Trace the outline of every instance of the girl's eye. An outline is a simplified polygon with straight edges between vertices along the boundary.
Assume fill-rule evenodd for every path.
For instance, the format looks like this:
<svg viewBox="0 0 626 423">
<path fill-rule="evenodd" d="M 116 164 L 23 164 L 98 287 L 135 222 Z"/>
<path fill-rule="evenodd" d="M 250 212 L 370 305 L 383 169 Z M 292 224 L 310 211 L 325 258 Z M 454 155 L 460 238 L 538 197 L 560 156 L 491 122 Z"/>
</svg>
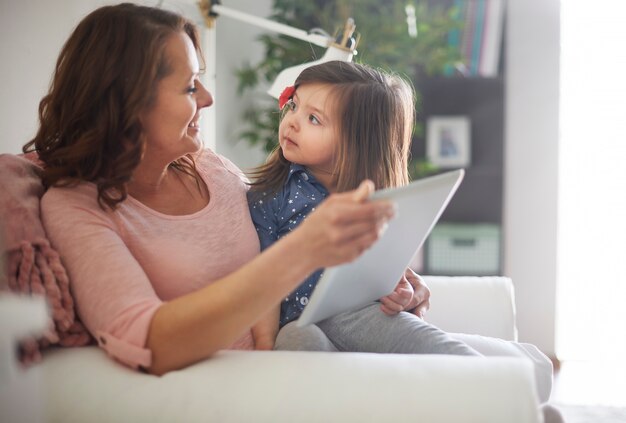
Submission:
<svg viewBox="0 0 626 423">
<path fill-rule="evenodd" d="M 295 111 L 296 109 L 296 104 L 293 99 L 289 99 L 287 103 L 286 104 L 286 108 L 287 106 L 288 110 Z"/>
<path fill-rule="evenodd" d="M 188 87 L 186 91 L 189 94 L 195 94 L 198 90 L 198 88 L 194 86 L 190 86 L 192 87 Z"/>
<path fill-rule="evenodd" d="M 321 124 L 321 123 L 317 117 L 315 115 L 311 114 L 310 116 L 309 114 L 309 121 L 315 125 L 317 125 Z"/>
</svg>

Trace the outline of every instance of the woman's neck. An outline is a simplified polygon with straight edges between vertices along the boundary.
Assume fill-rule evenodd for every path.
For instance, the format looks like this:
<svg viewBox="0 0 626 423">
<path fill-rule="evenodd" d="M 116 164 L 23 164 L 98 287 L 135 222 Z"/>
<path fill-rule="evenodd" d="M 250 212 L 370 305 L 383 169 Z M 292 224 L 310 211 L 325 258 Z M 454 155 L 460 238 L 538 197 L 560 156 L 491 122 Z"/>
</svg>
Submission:
<svg viewBox="0 0 626 423">
<path fill-rule="evenodd" d="M 152 209 L 168 215 L 189 215 L 202 209 L 210 202 L 210 194 L 206 183 L 198 176 L 194 176 L 170 166 L 164 169 L 139 167 L 134 173 L 131 181 L 128 185 L 128 194 L 138 201 Z"/>
<path fill-rule="evenodd" d="M 171 173 L 172 169 L 168 165 L 164 167 L 162 165 L 158 166 L 142 161 L 134 171 L 131 180 L 128 184 L 129 195 L 130 194 L 135 197 L 140 197 L 144 195 L 152 195 L 158 193 L 164 185 L 166 185 L 172 175 Z"/>
</svg>

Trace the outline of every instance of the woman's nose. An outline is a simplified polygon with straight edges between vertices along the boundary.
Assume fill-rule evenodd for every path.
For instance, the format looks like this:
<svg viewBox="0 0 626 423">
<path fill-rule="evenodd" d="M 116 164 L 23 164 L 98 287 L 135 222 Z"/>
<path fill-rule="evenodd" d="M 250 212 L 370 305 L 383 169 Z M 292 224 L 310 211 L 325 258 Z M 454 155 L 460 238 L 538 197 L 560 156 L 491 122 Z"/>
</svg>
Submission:
<svg viewBox="0 0 626 423">
<path fill-rule="evenodd" d="M 198 81 L 196 84 L 197 91 L 196 96 L 198 108 L 210 107 L 213 103 L 213 98 L 210 92 L 205 88 L 203 84 Z"/>
</svg>

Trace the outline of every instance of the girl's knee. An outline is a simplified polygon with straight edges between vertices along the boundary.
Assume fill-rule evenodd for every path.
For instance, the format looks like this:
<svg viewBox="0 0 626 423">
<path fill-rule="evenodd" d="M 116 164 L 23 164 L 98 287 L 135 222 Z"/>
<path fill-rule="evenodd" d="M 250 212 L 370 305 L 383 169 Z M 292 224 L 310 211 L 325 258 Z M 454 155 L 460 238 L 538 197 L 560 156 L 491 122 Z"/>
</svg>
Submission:
<svg viewBox="0 0 626 423">
<path fill-rule="evenodd" d="M 298 327 L 295 321 L 284 326 L 279 332 L 277 336 L 274 349 L 276 350 L 295 351 L 338 351 L 335 347 L 322 331 L 315 325 L 310 325 L 303 327 Z"/>
</svg>

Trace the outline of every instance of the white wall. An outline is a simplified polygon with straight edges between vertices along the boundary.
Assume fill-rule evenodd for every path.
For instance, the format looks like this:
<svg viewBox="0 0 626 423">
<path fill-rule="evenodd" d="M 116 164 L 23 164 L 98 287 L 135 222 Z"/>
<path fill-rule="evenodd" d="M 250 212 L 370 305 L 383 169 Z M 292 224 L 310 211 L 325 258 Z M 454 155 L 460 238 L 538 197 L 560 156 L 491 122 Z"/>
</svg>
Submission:
<svg viewBox="0 0 626 423">
<path fill-rule="evenodd" d="M 232 160 L 243 169 L 255 166 L 263 162 L 267 155 L 258 148 L 250 147 L 247 142 L 238 140 L 238 134 L 242 129 L 240 121 L 241 113 L 255 99 L 274 101 L 269 95 L 265 95 L 264 89 L 259 90 L 258 95 L 237 96 L 237 79 L 233 72 L 245 63 L 256 64 L 264 55 L 263 45 L 255 40 L 263 31 L 248 24 L 242 23 L 226 16 L 217 18 L 216 51 L 217 59 L 216 68 L 217 86 L 215 91 L 216 115 L 217 122 L 216 131 L 216 150 Z M 221 3 L 225 6 L 247 13 L 262 17 L 268 16 L 271 11 L 272 0 L 229 0 Z"/>
<path fill-rule="evenodd" d="M 545 352 L 554 355 L 555 345 L 555 300 L 557 273 L 557 195 L 559 120 L 559 0 L 509 0 L 507 36 L 506 93 L 505 198 L 504 213 L 505 227 L 504 264 L 505 274 L 513 278 L 516 290 L 519 334 L 521 340 L 535 344 Z"/>
<path fill-rule="evenodd" d="M 559 190 L 559 249 L 557 295 L 557 352 L 560 358 L 567 360 L 622 360 L 626 355 L 626 336 L 615 335 L 624 332 L 626 287 L 626 269 L 623 265 L 626 234 L 626 179 L 623 174 L 623 163 L 626 156 L 626 127 L 624 123 L 624 99 L 626 95 L 626 26 L 622 24 L 626 11 L 626 2 L 622 0 L 599 0 L 590 8 L 588 0 L 568 0 L 562 2 L 561 123 Z"/>
<path fill-rule="evenodd" d="M 20 1 L 0 0 L 0 52 L 4 65 L 0 67 L 0 153 L 17 153 L 21 151 L 21 146 L 35 135 L 38 121 L 38 105 L 42 96 L 46 94 L 58 54 L 63 44 L 77 23 L 88 13 L 101 5 L 119 3 L 113 0 L 24 0 Z M 264 160 L 265 154 L 236 139 L 240 111 L 249 100 L 236 96 L 236 79 L 232 74 L 233 70 L 247 60 L 254 62 L 263 55 L 256 40 L 260 30 L 225 17 L 217 20 L 217 53 L 215 105 L 217 143 L 216 149 L 242 167 L 254 166 Z M 260 16 L 266 16 L 270 13 L 271 0 L 230 0 L 226 2 L 228 6 Z M 196 8 L 194 0 L 172 0 L 163 2 L 166 7 L 180 11 L 195 19 Z M 154 5 L 157 1 L 141 0 L 135 2 Z"/>
<path fill-rule="evenodd" d="M 39 99 L 46 93 L 58 54 L 64 42 L 79 19 L 103 1 L 91 0 L 66 0 L 62 2 L 39 0 L 26 0 L 20 1 L 0 0 L 0 55 L 3 59 L 3 66 L 0 66 L 0 85 L 2 94 L 0 98 L 0 152 L 16 153 L 21 151 L 21 146 L 36 134 Z"/>
<path fill-rule="evenodd" d="M 559 0 L 509 0 L 507 81 L 505 170 L 505 273 L 513 278 L 517 292 L 520 338 L 535 344 L 548 353 L 554 353 L 556 262 L 556 211 L 558 116 L 559 28 Z M 0 55 L 5 65 L 0 68 L 0 152 L 18 152 L 23 144 L 33 136 L 36 128 L 38 102 L 46 91 L 57 55 L 64 41 L 80 18 L 97 6 L 111 1 L 83 0 L 65 0 L 61 1 L 31 0 L 16 1 L 0 0 Z M 218 18 L 216 38 L 217 53 L 215 98 L 217 150 L 244 168 L 258 164 L 265 155 L 236 140 L 241 110 L 251 99 L 237 97 L 236 80 L 231 72 L 247 60 L 256 61 L 263 54 L 255 40 L 260 31 L 226 17 Z M 260 16 L 268 16 L 272 0 L 228 0 L 224 5 Z M 194 3 L 190 0 L 180 0 L 181 3 Z"/>
</svg>

